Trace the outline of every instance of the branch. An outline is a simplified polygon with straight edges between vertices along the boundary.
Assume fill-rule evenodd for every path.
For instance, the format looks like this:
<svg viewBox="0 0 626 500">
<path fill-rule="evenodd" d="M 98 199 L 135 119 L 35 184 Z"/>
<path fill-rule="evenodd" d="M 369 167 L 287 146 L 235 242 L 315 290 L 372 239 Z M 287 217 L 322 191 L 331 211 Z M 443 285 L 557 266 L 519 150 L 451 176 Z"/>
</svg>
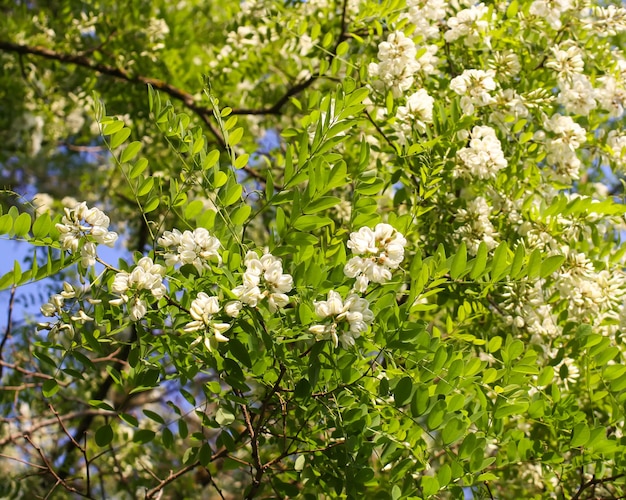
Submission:
<svg viewBox="0 0 626 500">
<path fill-rule="evenodd" d="M 14 284 L 11 289 L 10 296 L 8 311 L 8 316 L 6 329 L 1 342 L 0 343 L 0 361 L 4 360 L 3 359 L 3 350 L 6 343 L 8 339 L 11 335 L 12 325 L 12 315 L 15 296 L 17 287 Z M 4 364 L 0 363 L 0 379 L 3 374 L 3 365 Z"/>
<path fill-rule="evenodd" d="M 139 75 L 134 75 L 121 68 L 95 62 L 84 56 L 59 52 L 40 46 L 31 46 L 0 40 L 0 50 L 20 54 L 32 55 L 59 62 L 72 64 L 98 72 L 131 83 L 148 84 L 181 102 L 200 117 L 221 146 L 225 148 L 225 142 L 220 133 L 210 121 L 212 112 L 209 108 L 199 105 L 191 94 L 160 79 Z"/>
<path fill-rule="evenodd" d="M 571 500 L 577 500 L 581 498 L 583 491 L 593 486 L 610 482 L 614 481 L 623 477 L 626 477 L 626 473 L 622 473 L 610 477 L 599 479 L 592 479 L 581 485 L 575 494 L 571 498 Z"/>
<path fill-rule="evenodd" d="M 97 410 L 88 410 L 73 412 L 53 418 L 46 419 L 34 424 L 27 430 L 12 434 L 0 440 L 0 447 L 15 441 L 20 438 L 23 438 L 42 428 L 50 426 L 58 423 L 58 419 L 65 421 L 71 420 L 75 418 L 84 417 L 88 415 L 94 416 L 99 415 L 108 416 L 115 415 L 115 413 L 105 410 Z"/>
<path fill-rule="evenodd" d="M 157 494 L 168 484 L 174 481 L 183 475 L 199 466 L 201 462 L 197 461 L 183 468 L 176 472 L 172 472 L 154 488 L 146 492 L 145 498 L 148 500 L 153 498 Z"/>
</svg>

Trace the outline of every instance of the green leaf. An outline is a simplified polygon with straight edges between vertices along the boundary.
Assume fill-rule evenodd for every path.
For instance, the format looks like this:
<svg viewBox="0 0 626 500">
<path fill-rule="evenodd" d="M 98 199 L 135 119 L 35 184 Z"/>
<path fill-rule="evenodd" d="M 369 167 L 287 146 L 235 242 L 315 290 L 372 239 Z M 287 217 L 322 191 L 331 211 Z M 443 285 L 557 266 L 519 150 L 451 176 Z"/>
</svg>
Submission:
<svg viewBox="0 0 626 500">
<path fill-rule="evenodd" d="M 35 219 L 32 229 L 34 237 L 40 239 L 45 238 L 49 233 L 52 227 L 50 216 L 48 213 L 43 213 Z"/>
<path fill-rule="evenodd" d="M 303 214 L 314 214 L 328 209 L 337 206 L 341 201 L 338 197 L 330 196 L 325 196 L 327 197 L 322 197 L 315 200 L 306 205 L 303 209 Z"/>
<path fill-rule="evenodd" d="M 571 440 L 570 445 L 573 448 L 584 446 L 589 440 L 591 435 L 590 430 L 587 424 L 582 422 L 575 425 L 572 432 L 572 436 Z"/>
<path fill-rule="evenodd" d="M 24 212 L 17 217 L 14 224 L 13 230 L 16 237 L 23 237 L 27 235 L 31 228 L 31 216 L 27 213 Z"/>
<path fill-rule="evenodd" d="M 154 431 L 147 429 L 142 429 L 135 432 L 133 438 L 133 442 L 143 444 L 150 442 L 153 440 L 156 434 Z"/>
<path fill-rule="evenodd" d="M 115 120 L 103 124 L 103 135 L 112 135 L 117 132 L 124 128 L 124 121 L 120 120 L 115 119 Z"/>
<path fill-rule="evenodd" d="M 232 182 L 226 189 L 224 194 L 221 199 L 223 206 L 227 207 L 235 203 L 241 199 L 242 191 L 242 185 Z"/>
<path fill-rule="evenodd" d="M 110 424 L 105 424 L 97 429 L 95 435 L 95 440 L 96 444 L 100 447 L 105 447 L 109 445 L 112 441 L 114 437 L 114 433 L 112 428 Z"/>
<path fill-rule="evenodd" d="M 114 149 L 118 147 L 126 141 L 130 135 L 131 131 L 129 128 L 124 128 L 112 135 L 110 145 L 110 149 Z"/>
<path fill-rule="evenodd" d="M 188 220 L 195 219 L 197 215 L 201 213 L 204 207 L 204 203 L 200 200 L 194 200 L 185 208 L 184 212 L 185 216 Z"/>
<path fill-rule="evenodd" d="M 498 281 L 506 271 L 507 265 L 508 245 L 506 241 L 502 241 L 495 250 L 491 268 L 491 281 Z"/>
<path fill-rule="evenodd" d="M 422 491 L 424 496 L 428 496 L 435 495 L 439 490 L 439 483 L 437 477 L 423 475 L 421 478 L 421 483 Z"/>
<path fill-rule="evenodd" d="M 163 425 L 165 424 L 165 421 L 162 416 L 155 412 L 144 408 L 143 412 L 147 417 Z"/>
<path fill-rule="evenodd" d="M 461 438 L 465 434 L 467 427 L 461 419 L 457 418 L 451 418 L 445 425 L 442 431 L 442 439 L 445 445 L 449 445 L 455 442 Z"/>
<path fill-rule="evenodd" d="M 313 215 L 304 215 L 297 218 L 293 225 L 295 229 L 303 231 L 311 231 L 331 224 L 334 222 L 329 217 Z"/>
<path fill-rule="evenodd" d="M 240 142 L 243 136 L 244 130 L 241 126 L 232 132 L 228 134 L 228 143 L 230 146 L 234 146 Z"/>
<path fill-rule="evenodd" d="M 149 161 L 145 158 L 140 158 L 132 167 L 129 173 L 129 178 L 132 179 L 136 178 L 142 174 L 145 170 L 147 168 Z"/>
<path fill-rule="evenodd" d="M 132 142 L 125 148 L 120 157 L 120 163 L 125 163 L 131 160 L 137 155 L 141 148 L 141 142 L 137 141 Z"/>
<path fill-rule="evenodd" d="M 154 185 L 154 179 L 153 177 L 149 177 L 145 179 L 144 179 L 137 191 L 137 196 L 142 197 L 140 196 L 144 196 L 149 193 L 152 189 Z"/>
<path fill-rule="evenodd" d="M 547 258 L 541 263 L 540 270 L 540 277 L 545 278 L 549 276 L 554 272 L 559 269 L 565 260 L 565 257 L 561 255 L 556 255 Z"/>
<path fill-rule="evenodd" d="M 241 205 L 236 208 L 230 216 L 231 220 L 234 225 L 242 225 L 247 222 L 252 210 L 251 205 Z"/>
<path fill-rule="evenodd" d="M 220 157 L 220 152 L 217 150 L 211 150 L 206 156 L 203 163 L 202 167 L 205 171 L 206 170 L 214 166 L 218 161 Z M 215 186 L 218 187 L 220 186 Z"/>
<path fill-rule="evenodd" d="M 488 250 L 487 246 L 483 241 L 479 245 L 475 259 L 473 261 L 473 265 L 472 270 L 470 273 L 470 278 L 474 280 L 482 276 L 485 270 L 487 261 Z"/>
<path fill-rule="evenodd" d="M 0 217 L 0 234 L 8 234 L 12 232 L 12 230 L 14 222 L 14 218 L 9 214 L 5 214 Z"/>
<path fill-rule="evenodd" d="M 221 426 L 227 426 L 234 422 L 235 416 L 227 409 L 222 407 L 217 410 L 216 415 L 216 422 Z"/>
<path fill-rule="evenodd" d="M 412 389 L 413 387 L 411 377 L 405 376 L 397 383 L 393 391 L 394 395 L 394 399 L 397 407 L 402 406 L 408 402 L 411 397 Z"/>
<path fill-rule="evenodd" d="M 244 167 L 248 162 L 249 158 L 249 154 L 242 154 L 241 156 L 237 157 L 237 158 L 234 163 L 234 167 L 237 169 L 240 169 Z"/>
<path fill-rule="evenodd" d="M 452 260 L 450 271 L 450 275 L 453 280 L 459 279 L 464 272 L 466 267 L 467 261 L 467 250 L 465 242 L 461 242 L 457 251 Z"/>
<path fill-rule="evenodd" d="M 42 389 L 43 396 L 47 398 L 51 397 L 59 391 L 60 387 L 55 379 L 49 379 L 43 382 Z"/>
</svg>

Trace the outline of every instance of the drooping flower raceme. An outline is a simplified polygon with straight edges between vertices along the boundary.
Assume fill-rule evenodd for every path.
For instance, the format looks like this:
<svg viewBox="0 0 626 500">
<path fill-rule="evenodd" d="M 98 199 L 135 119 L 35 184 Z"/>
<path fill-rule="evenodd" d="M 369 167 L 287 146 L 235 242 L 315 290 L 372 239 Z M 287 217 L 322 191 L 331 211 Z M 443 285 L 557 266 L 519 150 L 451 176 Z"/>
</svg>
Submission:
<svg viewBox="0 0 626 500">
<path fill-rule="evenodd" d="M 249 251 L 244 260 L 246 270 L 243 275 L 243 284 L 232 290 L 241 302 L 255 308 L 261 300 L 267 298 L 269 308 L 272 313 L 288 304 L 289 298 L 286 294 L 291 291 L 293 284 L 293 279 L 291 275 L 283 273 L 282 261 L 269 253 L 264 254 L 260 259 L 255 251 Z"/>
<path fill-rule="evenodd" d="M 80 248 L 81 260 L 81 266 L 87 267 L 95 264 L 96 254 L 96 244 L 104 244 L 113 247 L 118 237 L 117 233 L 109 230 L 110 218 L 97 208 L 88 208 L 84 201 L 73 208 L 65 208 L 65 214 L 56 226 L 60 234 L 59 238 L 63 249 L 75 254 Z"/>
<path fill-rule="evenodd" d="M 166 289 L 162 279 L 165 275 L 165 268 L 158 264 L 154 264 L 151 258 L 144 257 L 138 261 L 136 266 L 130 273 L 126 272 L 120 272 L 115 277 L 111 289 L 115 293 L 120 295 L 120 298 L 112 300 L 109 303 L 113 305 L 121 305 L 124 303 L 129 303 L 129 316 L 132 321 L 137 321 L 143 317 L 147 311 L 147 305 L 144 299 L 141 298 L 140 293 L 143 289 L 149 291 L 155 298 L 160 299 L 165 295 Z"/>
<path fill-rule="evenodd" d="M 364 227 L 350 235 L 350 240 L 347 245 L 355 255 L 346 264 L 344 268 L 344 274 L 351 278 L 356 278 L 354 289 L 361 293 L 365 291 L 370 281 L 377 283 L 384 283 L 390 280 L 392 275 L 391 271 L 399 267 L 404 258 L 404 248 L 407 242 L 403 235 L 389 224 L 379 223 L 372 231 L 369 227 Z"/>
<path fill-rule="evenodd" d="M 449 29 L 444 35 L 446 42 L 450 43 L 460 38 L 464 38 L 465 45 L 469 46 L 473 46 L 477 44 L 481 41 L 481 35 L 487 31 L 489 24 L 484 18 L 490 9 L 482 3 L 476 5 L 472 5 L 470 8 L 462 10 L 454 17 L 450 17 L 447 21 L 447 25 Z"/>
<path fill-rule="evenodd" d="M 414 126 L 420 133 L 424 133 L 426 129 L 426 123 L 432 123 L 433 119 L 433 109 L 434 99 L 423 89 L 421 89 L 408 97 L 405 106 L 399 106 L 396 114 L 397 122 L 397 128 L 402 133 L 400 139 L 404 141 L 411 136 L 411 131 Z"/>
<path fill-rule="evenodd" d="M 221 263 L 221 258 L 218 252 L 220 245 L 219 240 L 215 237 L 210 235 L 209 231 L 204 228 L 197 228 L 191 232 L 187 230 L 182 233 L 176 229 L 172 231 L 165 231 L 163 235 L 157 240 L 158 244 L 165 248 L 174 250 L 165 253 L 164 257 L 167 265 L 172 266 L 178 264 L 191 264 L 201 273 L 204 269 L 208 269 L 210 265 L 210 260 L 214 258 Z"/>
<path fill-rule="evenodd" d="M 495 130 L 488 126 L 475 126 L 470 135 L 469 147 L 465 147 L 457 152 L 457 156 L 461 162 L 455 170 L 453 175 L 463 177 L 473 177 L 482 179 L 495 178 L 498 171 L 507 166 L 507 161 L 501 148 L 501 144 L 495 134 Z"/>
<path fill-rule="evenodd" d="M 201 291 L 193 301 L 190 309 L 190 313 L 194 321 L 189 322 L 184 328 L 184 332 L 192 332 L 204 330 L 205 334 L 197 338 L 192 344 L 193 345 L 203 341 L 206 348 L 210 351 L 212 350 L 212 343 L 217 342 L 227 342 L 229 339 L 222 334 L 230 328 L 231 324 L 214 321 L 214 316 L 220 312 L 221 308 L 217 297 L 208 295 Z"/>
<path fill-rule="evenodd" d="M 351 292 L 343 302 L 339 293 L 332 290 L 328 292 L 327 301 L 318 301 L 314 302 L 315 311 L 318 317 L 323 318 L 332 318 L 331 324 L 320 324 L 314 325 L 309 329 L 311 332 L 321 336 L 329 335 L 336 348 L 341 340 L 342 347 L 349 347 L 355 345 L 355 339 L 365 332 L 374 319 L 374 315 L 369 308 L 369 302 L 355 294 Z M 342 328 L 343 325 L 347 326 L 347 330 Z"/>
<path fill-rule="evenodd" d="M 371 63 L 368 68 L 369 75 L 373 78 L 377 78 L 386 88 L 390 89 L 395 97 L 399 97 L 412 86 L 414 79 L 414 74 L 421 68 L 416 60 L 417 52 L 416 47 L 412 39 L 408 38 L 400 30 L 389 34 L 387 41 L 381 43 L 378 48 L 378 63 Z"/>
<path fill-rule="evenodd" d="M 495 73 L 491 70 L 486 71 L 482 70 L 468 69 L 461 74 L 450 81 L 450 88 L 461 97 L 460 105 L 465 115 L 473 114 L 475 106 L 481 107 L 495 103 L 495 98 L 489 93 L 496 89 L 496 83 L 494 79 Z"/>
</svg>

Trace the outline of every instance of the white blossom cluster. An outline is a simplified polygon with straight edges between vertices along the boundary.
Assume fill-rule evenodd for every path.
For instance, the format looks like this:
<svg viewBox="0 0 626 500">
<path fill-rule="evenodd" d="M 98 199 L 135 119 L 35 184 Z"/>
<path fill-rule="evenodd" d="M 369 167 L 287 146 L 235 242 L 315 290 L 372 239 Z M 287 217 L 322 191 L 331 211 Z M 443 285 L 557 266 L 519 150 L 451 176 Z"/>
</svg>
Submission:
<svg viewBox="0 0 626 500">
<path fill-rule="evenodd" d="M 463 148 L 457 152 L 457 156 L 460 161 L 458 167 L 454 172 L 454 176 L 484 179 L 495 178 L 499 170 L 504 169 L 507 165 L 507 161 L 501 148 L 501 144 L 492 128 L 488 126 L 475 126 L 470 135 L 468 147 Z"/>
<path fill-rule="evenodd" d="M 184 332 L 193 332 L 201 330 L 205 333 L 199 337 L 190 345 L 192 346 L 202 341 L 206 348 L 211 351 L 213 342 L 226 342 L 230 339 L 223 335 L 230 327 L 230 324 L 215 321 L 214 317 L 222 310 L 217 297 L 208 295 L 201 291 L 192 302 L 190 310 L 190 314 L 193 320 L 184 327 Z"/>
<path fill-rule="evenodd" d="M 509 314 L 505 317 L 505 321 L 514 328 L 526 330 L 531 336 L 531 341 L 539 345 L 543 345 L 546 338 L 551 339 L 555 338 L 561 331 L 553 306 L 547 302 L 547 297 L 544 288 L 545 280 L 536 280 L 532 282 L 524 280 L 515 284 L 505 285 L 502 295 L 504 299 L 499 306 Z"/>
<path fill-rule="evenodd" d="M 474 46 L 482 41 L 488 43 L 488 39 L 482 39 L 489 26 L 488 21 L 484 19 L 489 11 L 488 7 L 484 3 L 479 3 L 457 13 L 457 15 L 447 19 L 447 24 L 448 30 L 444 35 L 446 42 L 451 43 L 463 37 L 466 46 Z"/>
<path fill-rule="evenodd" d="M 412 39 L 407 37 L 400 30 L 389 34 L 387 41 L 381 42 L 378 48 L 378 63 L 371 63 L 368 67 L 369 76 L 380 83 L 386 88 L 390 89 L 394 97 L 400 97 L 413 85 L 415 73 L 421 68 L 417 60 L 417 50 L 415 44 Z"/>
<path fill-rule="evenodd" d="M 433 119 L 433 108 L 434 100 L 424 89 L 420 89 L 407 98 L 405 106 L 399 106 L 396 113 L 396 127 L 400 134 L 400 141 L 405 142 L 412 137 L 412 130 L 415 128 L 418 132 L 423 133 L 426 131 L 427 123 L 432 123 Z"/>
<path fill-rule="evenodd" d="M 436 38 L 439 34 L 439 24 L 446 18 L 446 7 L 447 3 L 443 0 L 407 0 L 407 4 L 408 12 L 402 15 L 415 27 L 414 34 L 420 35 L 425 39 Z"/>
<path fill-rule="evenodd" d="M 289 274 L 283 273 L 282 261 L 267 252 L 260 259 L 255 251 L 249 251 L 246 255 L 244 262 L 246 269 L 243 275 L 243 283 L 232 290 L 233 294 L 244 304 L 255 308 L 259 302 L 266 298 L 269 308 L 272 313 L 285 306 L 290 302 L 287 294 L 291 291 L 293 284 L 293 277 Z"/>
<path fill-rule="evenodd" d="M 626 8 L 612 4 L 604 6 L 595 6 L 587 11 L 583 19 L 586 29 L 592 31 L 598 36 L 605 37 L 614 36 L 621 32 L 626 31 Z"/>
<path fill-rule="evenodd" d="M 562 27 L 561 16 L 563 13 L 573 8 L 573 4 L 572 0 L 535 0 L 531 5 L 529 10 L 530 14 L 545 19 L 552 28 L 556 30 L 560 29 Z"/>
<path fill-rule="evenodd" d="M 37 330 L 47 329 L 51 335 L 64 330 L 73 335 L 74 331 L 73 322 L 83 324 L 90 321 L 94 321 L 94 318 L 90 317 L 82 308 L 68 319 L 73 323 L 68 323 L 64 318 L 65 306 L 65 300 L 76 298 L 76 291 L 68 282 L 63 282 L 63 291 L 57 294 L 53 294 L 48 301 L 41 306 L 40 310 L 43 316 L 50 318 L 57 317 L 56 323 L 52 324 L 49 322 L 38 323 Z"/>
<path fill-rule="evenodd" d="M 473 114 L 475 107 L 481 107 L 496 103 L 490 92 L 496 90 L 496 83 L 494 79 L 495 73 L 491 70 L 484 71 L 484 70 L 469 69 L 464 70 L 462 74 L 452 79 L 450 83 L 450 88 L 456 93 L 461 96 L 460 106 L 464 114 L 469 115 Z"/>
<path fill-rule="evenodd" d="M 619 167 L 623 168 L 626 163 L 626 134 L 620 132 L 613 130 L 609 132 L 606 143 L 610 150 L 610 155 L 612 159 Z"/>
<path fill-rule="evenodd" d="M 118 306 L 125 303 L 128 304 L 129 316 L 132 321 L 137 321 L 144 317 L 147 311 L 147 303 L 141 296 L 140 292 L 144 290 L 148 291 L 157 299 L 162 298 L 166 293 L 166 289 L 163 283 L 163 279 L 165 275 L 165 268 L 159 264 L 155 264 L 151 258 L 147 257 L 143 257 L 137 263 L 130 273 L 126 272 L 120 272 L 116 274 L 111 289 L 115 293 L 121 296 L 120 298 L 109 301 L 110 304 Z"/>
<path fill-rule="evenodd" d="M 475 255 L 481 242 L 484 242 L 489 250 L 495 248 L 497 244 L 496 238 L 499 236 L 490 220 L 491 208 L 484 197 L 479 196 L 468 201 L 466 209 L 458 209 L 455 221 L 464 223 L 458 230 L 462 240 L 466 242 L 468 254 Z"/>
<path fill-rule="evenodd" d="M 167 249 L 173 249 L 174 251 L 166 252 L 164 256 L 165 260 L 167 266 L 191 264 L 201 273 L 206 269 L 210 269 L 210 261 L 215 258 L 221 263 L 221 258 L 218 252 L 220 247 L 220 243 L 218 239 L 210 235 L 209 231 L 204 228 L 197 228 L 192 231 L 187 230 L 182 233 L 176 229 L 172 231 L 165 231 L 163 235 L 158 239 L 158 244 Z"/>
<path fill-rule="evenodd" d="M 63 249 L 75 253 L 80 249 L 81 265 L 87 267 L 95 264 L 96 255 L 96 244 L 104 244 L 113 247 L 118 237 L 117 233 L 109 230 L 110 218 L 97 208 L 88 208 L 84 201 L 73 208 L 65 208 L 65 214 L 56 226 L 60 233 L 59 239 Z M 83 241 L 81 246 L 81 238 Z"/>
<path fill-rule="evenodd" d="M 579 125 L 569 116 L 564 116 L 557 113 L 544 122 L 545 129 L 552 133 L 552 137 L 548 138 L 543 131 L 535 133 L 535 139 L 539 142 L 545 141 L 545 146 L 547 154 L 547 162 L 555 167 L 552 177 L 556 180 L 565 184 L 571 184 L 572 181 L 578 179 L 580 175 L 580 169 L 581 163 L 576 154 L 576 150 L 586 141 L 586 132 L 584 128 Z"/>
<path fill-rule="evenodd" d="M 332 340 L 335 347 L 341 342 L 343 347 L 352 347 L 355 343 L 355 339 L 365 332 L 374 319 L 374 315 L 369 308 L 369 302 L 353 293 L 348 294 L 344 302 L 340 294 L 333 290 L 328 291 L 327 301 L 314 301 L 315 312 L 319 318 L 332 318 L 331 324 L 319 324 L 311 326 L 309 330 L 314 334 L 322 336 L 329 335 Z M 348 329 L 339 329 L 342 323 L 347 323 Z"/>
<path fill-rule="evenodd" d="M 608 111 L 611 118 L 619 118 L 623 116 L 626 103 L 626 60 L 617 57 L 615 71 L 601 76 L 597 80 L 598 86 L 595 97 L 600 108 Z"/>
<path fill-rule="evenodd" d="M 351 233 L 349 241 L 347 245 L 355 255 L 346 264 L 344 268 L 344 274 L 351 278 L 356 278 L 354 289 L 359 292 L 365 292 L 370 281 L 376 283 L 384 283 L 390 280 L 392 276 L 392 271 L 399 267 L 404 258 L 404 248 L 407 242 L 403 235 L 389 224 L 381 223 L 376 225 L 373 231 L 367 227 L 362 227 L 359 231 Z"/>
</svg>

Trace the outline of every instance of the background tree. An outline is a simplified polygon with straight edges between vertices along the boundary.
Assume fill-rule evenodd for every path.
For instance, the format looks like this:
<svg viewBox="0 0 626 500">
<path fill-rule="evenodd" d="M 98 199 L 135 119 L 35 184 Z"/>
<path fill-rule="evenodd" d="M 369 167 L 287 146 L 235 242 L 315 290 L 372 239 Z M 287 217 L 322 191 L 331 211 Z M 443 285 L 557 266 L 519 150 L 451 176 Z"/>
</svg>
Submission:
<svg viewBox="0 0 626 500">
<path fill-rule="evenodd" d="M 233 498 L 463 498 L 617 498 L 625 495 L 624 403 L 626 394 L 623 231 L 625 207 L 616 197 L 626 141 L 623 129 L 626 63 L 621 49 L 626 13 L 622 6 L 573 1 L 473 2 L 344 0 L 220 2 L 14 2 L 1 6 L 5 21 L 0 28 L 2 209 L 0 234 L 23 243 L 25 258 L 0 277 L 9 319 L 0 344 L 0 459 L 7 476 L 0 489 L 6 497 Z M 49 278 L 49 291 L 34 322 L 12 316 L 22 285 Z"/>
</svg>

